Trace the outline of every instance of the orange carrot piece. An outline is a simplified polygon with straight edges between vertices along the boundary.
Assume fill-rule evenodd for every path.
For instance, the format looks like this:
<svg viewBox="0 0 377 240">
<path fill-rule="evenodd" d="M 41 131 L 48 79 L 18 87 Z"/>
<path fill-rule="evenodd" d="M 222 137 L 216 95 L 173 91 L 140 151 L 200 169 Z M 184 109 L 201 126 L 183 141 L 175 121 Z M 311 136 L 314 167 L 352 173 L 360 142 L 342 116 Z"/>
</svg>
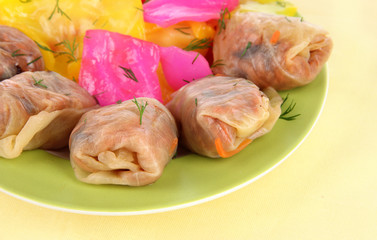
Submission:
<svg viewBox="0 0 377 240">
<path fill-rule="evenodd" d="M 173 155 L 174 152 L 177 146 L 178 142 L 178 138 L 175 138 L 172 143 L 169 153 L 169 155 Z"/>
<path fill-rule="evenodd" d="M 235 150 L 227 152 L 224 149 L 221 142 L 220 138 L 216 138 L 215 140 L 215 144 L 217 152 L 218 153 L 220 157 L 225 158 L 231 157 L 232 156 L 244 149 L 244 148 L 252 142 L 253 141 L 249 139 L 245 139 Z"/>
<path fill-rule="evenodd" d="M 162 69 L 161 63 L 160 62 L 157 70 L 157 74 L 159 79 L 160 89 L 161 87 L 161 92 L 164 103 L 165 104 L 167 104 L 172 98 L 172 94 L 174 91 L 168 84 Z"/>
<path fill-rule="evenodd" d="M 276 44 L 278 42 L 280 35 L 280 31 L 278 30 L 276 30 L 273 34 L 270 40 L 271 45 L 272 44 Z"/>
</svg>

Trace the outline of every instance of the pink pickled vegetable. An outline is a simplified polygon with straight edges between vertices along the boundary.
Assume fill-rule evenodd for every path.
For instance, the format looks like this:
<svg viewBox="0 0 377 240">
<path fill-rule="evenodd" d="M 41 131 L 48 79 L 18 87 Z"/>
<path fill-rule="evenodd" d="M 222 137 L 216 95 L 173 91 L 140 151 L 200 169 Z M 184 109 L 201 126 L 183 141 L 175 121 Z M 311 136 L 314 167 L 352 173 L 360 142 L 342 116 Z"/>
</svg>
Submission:
<svg viewBox="0 0 377 240">
<path fill-rule="evenodd" d="M 195 79 L 199 79 L 212 74 L 209 64 L 205 58 L 200 54 L 196 52 L 192 51 L 186 51 L 176 47 L 160 47 L 161 64 L 166 79 L 168 84 L 175 90 L 177 90 L 181 87 Z"/>
<path fill-rule="evenodd" d="M 144 11 L 144 18 L 146 22 L 154 23 L 159 25 L 162 27 L 167 27 L 176 23 L 184 21 L 193 21 L 202 22 L 207 21 L 211 19 L 220 19 L 220 11 L 227 9 L 228 11 L 232 11 L 239 4 L 239 0 L 151 0 L 143 5 Z"/>
<path fill-rule="evenodd" d="M 156 71 L 158 67 L 160 58 L 159 47 L 152 43 L 117 33 L 103 30 L 88 30 L 84 39 L 84 45 L 82 58 L 82 62 L 79 79 L 79 84 L 98 99 L 99 104 L 103 106 L 130 99 L 134 97 L 149 97 L 154 98 L 162 102 L 161 90 L 158 77 Z"/>
<path fill-rule="evenodd" d="M 177 90 L 186 84 L 196 79 L 202 78 L 212 74 L 209 64 L 205 58 L 199 53 L 192 51 L 186 51 L 176 47 L 160 47 L 153 43 L 134 38 L 129 36 L 103 30 L 88 30 L 84 39 L 84 45 L 81 68 L 79 78 L 79 84 L 89 92 L 96 97 L 100 105 L 103 106 L 130 99 L 134 97 L 149 97 L 154 98 L 162 102 L 161 90 L 157 73 L 157 69 L 160 61 L 165 78 L 168 84 L 173 90 Z"/>
</svg>

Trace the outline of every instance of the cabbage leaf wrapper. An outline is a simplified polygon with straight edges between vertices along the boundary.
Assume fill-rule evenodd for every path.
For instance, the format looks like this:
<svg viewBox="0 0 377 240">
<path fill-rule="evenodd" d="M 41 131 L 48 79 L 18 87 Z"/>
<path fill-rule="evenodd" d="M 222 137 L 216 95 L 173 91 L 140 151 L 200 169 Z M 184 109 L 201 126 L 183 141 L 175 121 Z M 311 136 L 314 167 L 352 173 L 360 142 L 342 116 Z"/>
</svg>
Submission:
<svg viewBox="0 0 377 240">
<path fill-rule="evenodd" d="M 54 72 L 38 71 L 36 72 L 24 72 L 4 81 L 0 82 L 0 157 L 9 158 L 15 158 L 19 156 L 23 150 L 30 150 L 38 148 L 47 149 L 58 149 L 67 146 L 70 134 L 83 113 L 96 106 L 96 101 L 90 94 L 76 83 Z"/>
<path fill-rule="evenodd" d="M 44 60 L 40 51 L 36 43 L 23 33 L 17 29 L 9 26 L 0 25 L 0 81 L 6 79 L 10 78 L 15 75 L 22 72 L 29 71 L 42 71 L 45 67 Z"/>
<path fill-rule="evenodd" d="M 238 10 L 231 17 L 224 19 L 226 27 L 221 33 L 215 36 L 213 52 L 215 61 L 221 61 L 221 64 L 212 70 L 216 73 L 219 73 L 231 76 L 247 78 L 252 81 L 261 88 L 272 87 L 277 90 L 286 90 L 301 86 L 308 84 L 315 79 L 328 59 L 331 53 L 333 43 L 327 32 L 322 28 L 309 23 L 298 17 L 287 17 L 279 15 Z"/>
<path fill-rule="evenodd" d="M 174 118 L 164 105 L 155 99 L 149 98 L 136 98 L 133 100 L 128 100 L 118 104 L 110 105 L 90 111 L 83 115 L 80 121 L 71 134 L 70 143 L 70 154 L 71 164 L 78 180 L 93 184 L 111 184 L 137 186 L 147 185 L 157 181 L 160 177 L 165 167 L 175 154 L 178 142 L 177 129 Z"/>
<path fill-rule="evenodd" d="M 192 82 L 186 85 L 176 92 L 172 100 L 166 105 L 175 118 L 178 126 L 183 144 L 190 150 L 201 155 L 213 158 L 223 157 L 223 158 L 232 156 L 241 150 L 253 140 L 269 132 L 272 128 L 280 115 L 282 99 L 274 89 L 270 88 L 265 89 L 265 93 L 261 91 L 256 85 L 246 79 L 220 76 L 210 76 Z"/>
</svg>

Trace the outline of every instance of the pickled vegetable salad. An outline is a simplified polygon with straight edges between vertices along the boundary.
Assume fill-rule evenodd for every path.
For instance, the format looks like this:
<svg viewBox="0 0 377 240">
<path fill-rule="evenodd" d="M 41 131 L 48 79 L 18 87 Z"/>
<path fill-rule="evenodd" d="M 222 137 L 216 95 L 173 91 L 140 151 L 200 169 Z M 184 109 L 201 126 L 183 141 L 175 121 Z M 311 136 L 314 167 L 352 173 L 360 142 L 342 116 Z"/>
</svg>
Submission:
<svg viewBox="0 0 377 240">
<path fill-rule="evenodd" d="M 135 96 L 151 96 L 163 102 L 168 102 L 172 93 L 184 85 L 196 79 L 212 74 L 210 64 L 217 65 L 222 63 L 212 63 L 212 42 L 216 34 L 216 30 L 224 27 L 223 21 L 225 17 L 229 17 L 232 10 L 240 7 L 247 11 L 273 11 L 281 14 L 292 15 L 296 14 L 294 6 L 288 2 L 264 0 L 253 1 L 247 0 L 195 0 L 191 1 L 175 0 L 152 0 L 148 1 L 132 0 L 115 2 L 107 0 L 99 1 L 44 0 L 36 1 L 12 1 L 0 0 L 0 24 L 9 25 L 19 29 L 35 41 L 41 51 L 47 69 L 57 72 L 68 78 L 77 81 L 98 99 L 101 105 L 105 105 L 129 99 Z M 109 45 L 112 37 L 102 39 L 102 49 L 96 45 L 96 40 L 89 38 L 88 30 L 97 30 L 92 37 L 103 35 L 120 38 L 116 47 Z M 112 63 L 114 54 L 125 59 Z M 100 55 L 94 56 L 90 51 L 103 51 Z M 121 40 L 126 38 L 129 45 Z M 93 66 L 93 58 L 98 65 Z M 131 50 L 126 53 L 125 49 Z"/>
</svg>

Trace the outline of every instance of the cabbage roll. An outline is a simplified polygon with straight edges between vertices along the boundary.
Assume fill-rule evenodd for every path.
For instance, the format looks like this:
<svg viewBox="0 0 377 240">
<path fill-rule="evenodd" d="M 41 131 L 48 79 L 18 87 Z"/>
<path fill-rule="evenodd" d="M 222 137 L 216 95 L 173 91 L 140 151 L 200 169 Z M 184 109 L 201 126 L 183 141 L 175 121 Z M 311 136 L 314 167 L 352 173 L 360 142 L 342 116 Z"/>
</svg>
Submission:
<svg viewBox="0 0 377 240">
<path fill-rule="evenodd" d="M 9 26 L 0 25 L 0 63 L 1 61 L 0 70 L 0 81 L 11 77 L 19 73 L 27 71 L 42 71 L 45 67 L 43 58 L 41 53 L 36 43 L 28 37 L 23 33 L 17 29 Z"/>
<path fill-rule="evenodd" d="M 0 82 L 0 157 L 9 158 L 14 158 L 20 155 L 23 150 L 29 150 L 38 148 L 47 149 L 56 149 L 64 147 L 68 145 L 69 137 L 71 132 L 83 113 L 89 110 L 97 104 L 94 98 L 85 90 L 76 83 L 54 72 L 37 71 L 39 72 L 25 72 L 17 75 L 11 78 Z"/>
<path fill-rule="evenodd" d="M 180 133 L 183 144 L 190 150 L 201 155 L 213 158 L 232 156 L 246 146 L 253 140 L 269 132 L 272 128 L 280 115 L 282 99 L 274 89 L 268 88 L 263 92 L 254 84 L 246 79 L 220 76 L 204 78 L 191 82 L 175 92 L 173 98 L 167 105 L 176 120 Z"/>
<path fill-rule="evenodd" d="M 213 69 L 215 73 L 219 73 L 231 76 L 247 78 L 252 81 L 261 88 L 272 87 L 278 90 L 286 90 L 305 85 L 313 81 L 318 74 L 329 57 L 331 52 L 333 43 L 326 30 L 302 20 L 302 18 L 285 16 L 254 12 L 243 12 L 239 10 L 232 15 L 230 19 L 225 19 L 225 28 L 215 36 L 213 52 L 217 67 Z"/>
<path fill-rule="evenodd" d="M 92 110 L 83 115 L 80 121 L 73 131 L 70 138 L 70 160 L 77 179 L 84 182 L 94 184 L 111 184 L 135 186 L 139 186 L 151 184 L 159 179 L 165 167 L 175 154 L 178 142 L 177 134 L 177 129 L 174 118 L 164 105 L 155 99 L 149 98 L 137 98 L 117 104 L 111 105 Z"/>
</svg>

